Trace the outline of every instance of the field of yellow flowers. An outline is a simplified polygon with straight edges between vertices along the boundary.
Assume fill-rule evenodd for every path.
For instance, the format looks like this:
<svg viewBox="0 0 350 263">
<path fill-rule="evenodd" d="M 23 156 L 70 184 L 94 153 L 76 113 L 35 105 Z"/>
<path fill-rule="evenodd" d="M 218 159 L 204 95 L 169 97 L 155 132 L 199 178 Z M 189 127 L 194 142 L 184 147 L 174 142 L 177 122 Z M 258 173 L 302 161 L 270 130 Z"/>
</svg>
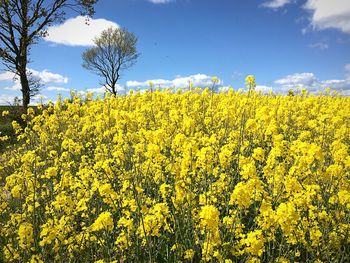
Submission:
<svg viewBox="0 0 350 263">
<path fill-rule="evenodd" d="M 35 115 L 32 109 L 23 117 L 27 123 L 26 129 L 13 122 L 18 135 L 19 147 L 4 154 L 0 167 L 0 261 L 9 262 L 261 262 L 350 262 L 350 98 L 327 94 L 315 96 L 304 93 L 294 96 L 263 95 L 254 91 L 254 79 L 248 79 L 248 90 L 239 92 L 231 90 L 225 93 L 213 93 L 208 89 L 183 92 L 155 91 L 142 94 L 137 92 L 124 97 L 90 98 L 59 101 L 43 109 L 41 115 Z"/>
</svg>

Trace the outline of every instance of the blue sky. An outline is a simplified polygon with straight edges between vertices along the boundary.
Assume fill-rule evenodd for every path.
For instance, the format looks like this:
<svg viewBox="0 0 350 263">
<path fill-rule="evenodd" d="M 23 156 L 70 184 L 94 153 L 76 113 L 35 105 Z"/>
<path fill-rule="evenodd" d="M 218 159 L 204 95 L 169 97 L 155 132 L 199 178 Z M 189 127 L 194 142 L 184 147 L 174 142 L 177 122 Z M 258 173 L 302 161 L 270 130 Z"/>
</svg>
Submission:
<svg viewBox="0 0 350 263">
<path fill-rule="evenodd" d="M 235 89 L 243 88 L 245 75 L 252 74 L 256 77 L 258 88 L 265 91 L 285 92 L 292 87 L 301 86 L 308 88 L 313 92 L 317 92 L 328 86 L 350 95 L 350 0 L 273 0 L 269 1 L 241 0 L 100 0 L 96 7 L 96 13 L 88 27 L 84 23 L 84 19 L 75 13 L 68 13 L 66 22 L 48 29 L 49 35 L 32 48 L 31 53 L 32 62 L 29 66 L 33 73 L 40 78 L 45 85 L 41 91 L 42 98 L 54 100 L 58 93 L 69 97 L 69 90 L 85 91 L 87 90 L 102 91 L 99 77 L 82 68 L 81 54 L 92 44 L 93 37 L 104 29 L 111 26 L 124 27 L 138 36 L 137 48 L 141 54 L 136 64 L 131 68 L 123 73 L 119 84 L 121 89 L 130 89 L 145 88 L 149 80 L 160 86 L 188 86 L 188 80 L 199 86 L 209 86 L 212 76 L 218 76 L 222 91 L 231 86 Z M 14 96 L 21 96 L 19 83 L 12 80 L 12 75 L 5 71 L 0 71 L 0 103 L 5 104 L 11 101 Z"/>
</svg>

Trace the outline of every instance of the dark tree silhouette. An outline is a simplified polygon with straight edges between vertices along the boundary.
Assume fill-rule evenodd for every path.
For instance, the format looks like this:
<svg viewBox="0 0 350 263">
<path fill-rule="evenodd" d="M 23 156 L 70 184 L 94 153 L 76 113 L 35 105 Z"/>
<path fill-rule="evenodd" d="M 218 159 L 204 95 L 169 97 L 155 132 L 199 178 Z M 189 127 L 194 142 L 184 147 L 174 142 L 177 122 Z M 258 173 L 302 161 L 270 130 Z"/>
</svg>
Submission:
<svg viewBox="0 0 350 263">
<path fill-rule="evenodd" d="M 22 101 L 23 107 L 27 109 L 31 95 L 35 94 L 35 90 L 41 85 L 30 76 L 27 66 L 30 61 L 29 58 L 30 47 L 37 42 L 38 38 L 45 36 L 47 27 L 57 22 L 63 22 L 66 10 L 73 10 L 83 15 L 91 16 L 94 12 L 93 5 L 99 0 L 0 0 L 0 56 L 5 67 L 10 71 L 16 74 L 21 83 Z"/>
</svg>

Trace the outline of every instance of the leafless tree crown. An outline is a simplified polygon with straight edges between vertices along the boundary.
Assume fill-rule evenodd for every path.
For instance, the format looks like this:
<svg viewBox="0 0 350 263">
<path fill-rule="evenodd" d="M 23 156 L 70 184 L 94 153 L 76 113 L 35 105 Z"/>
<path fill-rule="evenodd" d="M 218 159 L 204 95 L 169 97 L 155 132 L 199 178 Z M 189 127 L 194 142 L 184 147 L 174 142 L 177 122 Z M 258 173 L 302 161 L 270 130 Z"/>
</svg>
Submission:
<svg viewBox="0 0 350 263">
<path fill-rule="evenodd" d="M 107 30 L 103 31 L 99 37 L 95 38 L 94 42 L 95 46 L 85 51 L 82 56 L 83 58 L 83 67 L 97 74 L 103 78 L 103 84 L 110 93 L 117 95 L 117 90 L 116 85 L 122 71 L 129 68 L 136 63 L 139 54 L 136 49 L 137 37 L 132 33 L 123 28 L 108 28 Z"/>
</svg>

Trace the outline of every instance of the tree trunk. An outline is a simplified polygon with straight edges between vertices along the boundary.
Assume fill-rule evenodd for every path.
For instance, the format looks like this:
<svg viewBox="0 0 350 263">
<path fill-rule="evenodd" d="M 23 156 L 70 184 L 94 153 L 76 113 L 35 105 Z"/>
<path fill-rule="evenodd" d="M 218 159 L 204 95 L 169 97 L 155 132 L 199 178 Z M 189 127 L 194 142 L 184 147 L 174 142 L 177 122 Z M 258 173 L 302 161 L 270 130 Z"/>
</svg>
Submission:
<svg viewBox="0 0 350 263">
<path fill-rule="evenodd" d="M 27 109 L 30 102 L 30 90 L 28 78 L 26 73 L 26 69 L 22 70 L 21 70 L 19 74 L 20 74 L 21 89 L 22 93 L 22 104 L 25 111 Z"/>
<path fill-rule="evenodd" d="M 18 72 L 21 85 L 22 99 L 22 100 L 23 109 L 26 111 L 30 102 L 30 87 L 27 74 L 27 65 L 26 50 L 23 50 L 25 51 L 21 51 L 25 54 L 21 56 L 19 56 L 18 61 L 17 72 Z"/>
<path fill-rule="evenodd" d="M 111 86 L 113 95 L 117 96 L 116 83 L 113 82 Z"/>
<path fill-rule="evenodd" d="M 30 94 L 31 96 L 30 84 L 28 80 L 27 72 L 28 54 L 28 47 L 29 43 L 28 36 L 28 11 L 29 5 L 31 1 L 27 0 L 23 0 L 21 6 L 23 17 L 21 18 L 22 26 L 21 24 L 20 41 L 20 53 L 18 57 L 18 67 L 17 69 L 19 73 L 20 77 L 22 95 L 23 101 L 22 100 L 23 109 L 26 111 L 30 102 Z"/>
</svg>

